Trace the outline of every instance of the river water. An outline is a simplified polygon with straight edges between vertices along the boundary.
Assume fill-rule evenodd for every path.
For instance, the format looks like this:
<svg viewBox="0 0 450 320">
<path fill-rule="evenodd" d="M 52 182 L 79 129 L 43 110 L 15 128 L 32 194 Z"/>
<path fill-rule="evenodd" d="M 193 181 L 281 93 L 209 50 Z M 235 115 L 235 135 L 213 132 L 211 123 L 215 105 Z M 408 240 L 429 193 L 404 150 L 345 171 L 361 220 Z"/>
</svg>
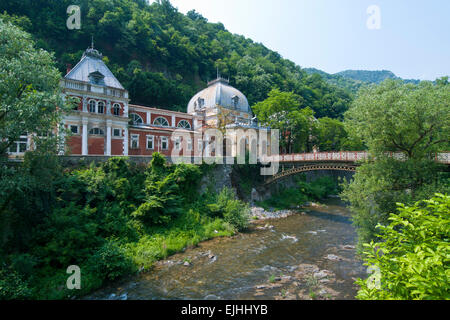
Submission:
<svg viewBox="0 0 450 320">
<path fill-rule="evenodd" d="M 357 289 L 353 282 L 358 278 L 366 277 L 365 268 L 355 255 L 356 233 L 351 223 L 349 211 L 340 200 L 335 198 L 324 201 L 325 206 L 304 208 L 302 213 L 278 220 L 269 220 L 255 223 L 249 231 L 230 238 L 221 238 L 201 243 L 198 248 L 191 249 L 171 257 L 167 260 L 158 262 L 152 271 L 120 283 L 113 284 L 92 295 L 92 299 L 208 299 L 254 300 L 263 299 L 354 299 Z M 185 261 L 190 261 L 190 265 L 186 266 Z"/>
</svg>

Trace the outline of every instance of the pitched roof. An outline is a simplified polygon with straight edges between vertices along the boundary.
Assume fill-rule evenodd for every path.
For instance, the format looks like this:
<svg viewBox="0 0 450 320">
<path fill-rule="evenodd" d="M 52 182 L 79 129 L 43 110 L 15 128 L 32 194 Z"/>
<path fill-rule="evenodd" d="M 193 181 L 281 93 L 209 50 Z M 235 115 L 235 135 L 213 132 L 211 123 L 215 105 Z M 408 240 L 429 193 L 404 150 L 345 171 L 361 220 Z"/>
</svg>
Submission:
<svg viewBox="0 0 450 320">
<path fill-rule="evenodd" d="M 67 79 L 81 81 L 90 83 L 103 85 L 114 88 L 125 90 L 124 88 L 105 64 L 102 60 L 102 55 L 95 49 L 90 48 L 85 51 L 81 60 L 77 64 L 64 78 Z M 100 74 L 104 76 L 99 83 L 94 80 L 98 81 L 98 77 L 94 77 Z"/>
</svg>

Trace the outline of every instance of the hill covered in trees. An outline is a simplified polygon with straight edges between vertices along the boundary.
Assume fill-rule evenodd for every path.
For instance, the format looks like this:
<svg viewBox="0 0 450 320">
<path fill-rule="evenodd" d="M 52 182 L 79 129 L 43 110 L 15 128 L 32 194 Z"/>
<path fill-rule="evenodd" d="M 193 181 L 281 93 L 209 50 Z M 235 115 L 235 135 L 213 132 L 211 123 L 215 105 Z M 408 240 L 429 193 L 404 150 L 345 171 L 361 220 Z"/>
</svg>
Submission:
<svg viewBox="0 0 450 320">
<path fill-rule="evenodd" d="M 73 65 L 78 62 L 83 52 L 90 44 L 92 35 L 95 40 L 95 46 L 104 54 L 106 63 L 129 91 L 133 103 L 184 111 L 189 100 L 198 90 L 206 86 L 207 81 L 215 78 L 218 68 L 222 76 L 229 77 L 232 85 L 240 89 L 248 98 L 251 105 L 266 99 L 269 92 L 275 87 L 283 91 L 291 91 L 301 96 L 301 108 L 309 107 L 315 111 L 317 117 L 341 117 L 348 107 L 352 99 L 348 91 L 330 85 L 317 75 L 309 75 L 297 65 L 264 46 L 240 35 L 232 34 L 220 23 L 210 23 L 202 16 L 193 10 L 185 15 L 181 13 L 167 0 L 161 0 L 150 5 L 144 0 L 5 0 L 0 3 L 0 10 L 3 14 L 3 19 L 11 21 L 33 35 L 38 46 L 54 53 L 61 73 L 65 72 L 67 63 Z M 81 9 L 81 30 L 68 30 L 66 23 L 68 16 L 66 12 L 69 5 L 79 5 Z"/>
<path fill-rule="evenodd" d="M 304 71 L 311 75 L 315 74 L 319 74 L 328 83 L 344 89 L 349 91 L 355 93 L 363 86 L 369 84 L 379 84 L 387 79 L 400 80 L 404 81 L 406 83 L 411 83 L 418 84 L 421 80 L 407 80 L 396 76 L 393 72 L 386 70 L 377 71 L 359 70 L 347 70 L 339 72 L 334 74 L 330 74 L 318 69 L 314 68 L 305 68 Z"/>
</svg>

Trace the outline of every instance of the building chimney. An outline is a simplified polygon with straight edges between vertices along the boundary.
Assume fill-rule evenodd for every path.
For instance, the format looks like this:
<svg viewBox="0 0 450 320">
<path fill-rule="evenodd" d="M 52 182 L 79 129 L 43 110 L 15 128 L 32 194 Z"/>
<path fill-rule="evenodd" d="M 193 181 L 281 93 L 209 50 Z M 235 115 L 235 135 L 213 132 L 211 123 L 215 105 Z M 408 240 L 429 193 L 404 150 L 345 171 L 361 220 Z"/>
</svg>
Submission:
<svg viewBox="0 0 450 320">
<path fill-rule="evenodd" d="M 66 74 L 68 74 L 72 69 L 72 65 L 68 63 L 66 65 Z"/>
</svg>

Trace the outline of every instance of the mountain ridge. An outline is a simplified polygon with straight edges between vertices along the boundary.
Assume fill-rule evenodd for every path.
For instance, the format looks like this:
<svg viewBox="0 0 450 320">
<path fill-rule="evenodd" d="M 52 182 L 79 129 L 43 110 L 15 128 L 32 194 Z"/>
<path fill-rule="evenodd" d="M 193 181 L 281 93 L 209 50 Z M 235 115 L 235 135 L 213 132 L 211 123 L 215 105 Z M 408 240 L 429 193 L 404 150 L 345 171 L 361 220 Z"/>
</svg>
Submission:
<svg viewBox="0 0 450 320">
<path fill-rule="evenodd" d="M 354 70 L 350 69 L 339 72 L 332 74 L 326 72 L 315 68 L 304 68 L 302 69 L 310 75 L 315 74 L 319 74 L 323 78 L 330 84 L 349 90 L 353 93 L 356 93 L 362 86 L 370 84 L 378 84 L 388 79 L 401 80 L 407 83 L 412 83 L 417 84 L 422 80 L 410 79 L 404 79 L 397 76 L 391 71 L 387 70 Z"/>
</svg>

